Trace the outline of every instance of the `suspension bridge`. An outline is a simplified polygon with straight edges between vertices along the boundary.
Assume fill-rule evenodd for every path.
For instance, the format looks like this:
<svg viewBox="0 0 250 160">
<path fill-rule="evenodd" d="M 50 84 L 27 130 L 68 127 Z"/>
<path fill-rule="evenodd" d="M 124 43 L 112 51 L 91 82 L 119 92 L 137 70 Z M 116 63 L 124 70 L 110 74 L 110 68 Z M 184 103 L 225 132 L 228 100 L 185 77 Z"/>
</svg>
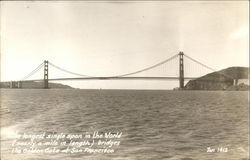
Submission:
<svg viewBox="0 0 250 160">
<path fill-rule="evenodd" d="M 75 73 L 58 66 L 46 60 L 42 63 L 36 68 L 22 79 L 18 81 L 9 81 L 10 85 L 10 88 L 22 88 L 22 83 L 27 82 L 43 82 L 43 88 L 47 89 L 48 87 L 49 89 L 49 82 L 54 81 L 62 81 L 83 80 L 175 80 L 179 81 L 179 88 L 182 89 L 184 88 L 184 81 L 186 80 L 190 80 L 198 78 L 196 75 L 196 77 L 192 76 L 185 76 L 185 70 L 184 59 L 191 61 L 195 63 L 209 71 L 208 73 L 217 71 L 212 68 L 211 68 L 204 64 L 186 55 L 182 52 L 179 52 L 179 53 L 163 61 L 151 66 L 142 69 L 127 73 L 123 74 L 119 74 L 111 76 L 92 76 L 84 74 Z M 175 60 L 178 62 L 175 61 L 174 63 L 175 67 L 177 63 L 177 65 L 178 75 L 177 74 L 170 76 L 162 76 L 160 72 L 157 76 L 147 75 L 143 75 L 141 74 L 155 69 L 165 65 Z M 77 77 L 71 77 L 53 78 L 49 78 L 49 66 L 66 73 L 76 76 Z M 43 78 L 39 79 L 30 79 L 30 77 L 40 70 L 42 70 L 43 67 Z M 171 67 L 167 68 L 165 66 L 166 70 L 174 70 Z"/>
</svg>

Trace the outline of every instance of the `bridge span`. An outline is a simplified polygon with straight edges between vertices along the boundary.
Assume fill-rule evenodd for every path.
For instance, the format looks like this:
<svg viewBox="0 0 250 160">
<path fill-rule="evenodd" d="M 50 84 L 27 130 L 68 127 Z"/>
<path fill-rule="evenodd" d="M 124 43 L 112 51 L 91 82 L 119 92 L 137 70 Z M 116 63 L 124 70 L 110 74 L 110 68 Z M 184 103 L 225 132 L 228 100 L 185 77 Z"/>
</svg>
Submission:
<svg viewBox="0 0 250 160">
<path fill-rule="evenodd" d="M 215 70 L 190 57 L 186 55 L 185 56 L 183 52 L 179 52 L 179 53 L 163 61 L 152 66 L 148 67 L 129 73 L 113 76 L 89 76 L 84 74 L 80 74 L 69 71 L 57 66 L 46 60 L 42 63 L 35 69 L 21 80 L 17 81 L 10 81 L 10 87 L 17 88 L 22 88 L 22 82 L 39 82 L 43 81 L 44 83 L 44 89 L 49 88 L 49 81 L 65 81 L 86 80 L 178 80 L 179 82 L 179 88 L 182 89 L 184 88 L 184 81 L 186 80 L 190 80 L 198 78 L 196 77 L 185 77 L 184 72 L 184 57 L 189 59 L 190 60 L 211 71 L 215 71 Z M 144 72 L 160 66 L 169 62 L 175 59 L 178 58 L 179 62 L 178 67 L 179 65 L 179 76 L 135 76 L 136 74 Z M 49 66 L 51 66 L 61 71 L 69 73 L 76 76 L 78 77 L 58 78 L 49 78 Z M 28 79 L 35 73 L 42 68 L 44 69 L 43 79 Z M 167 69 L 171 71 L 171 68 Z"/>
</svg>

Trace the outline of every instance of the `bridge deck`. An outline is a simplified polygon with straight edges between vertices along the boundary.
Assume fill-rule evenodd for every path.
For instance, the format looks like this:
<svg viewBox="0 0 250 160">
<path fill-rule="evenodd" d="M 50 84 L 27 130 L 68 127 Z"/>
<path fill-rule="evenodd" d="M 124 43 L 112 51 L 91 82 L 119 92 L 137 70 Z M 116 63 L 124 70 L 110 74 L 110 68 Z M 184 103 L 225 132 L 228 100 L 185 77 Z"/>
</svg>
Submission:
<svg viewBox="0 0 250 160">
<path fill-rule="evenodd" d="M 74 78 L 63 78 L 47 79 L 50 81 L 62 81 L 79 80 L 179 80 L 179 77 L 78 77 Z M 44 81 L 44 79 L 37 79 L 33 80 L 25 80 L 25 82 L 32 81 Z M 194 77 L 186 77 L 183 79 L 188 80 L 197 79 Z"/>
</svg>

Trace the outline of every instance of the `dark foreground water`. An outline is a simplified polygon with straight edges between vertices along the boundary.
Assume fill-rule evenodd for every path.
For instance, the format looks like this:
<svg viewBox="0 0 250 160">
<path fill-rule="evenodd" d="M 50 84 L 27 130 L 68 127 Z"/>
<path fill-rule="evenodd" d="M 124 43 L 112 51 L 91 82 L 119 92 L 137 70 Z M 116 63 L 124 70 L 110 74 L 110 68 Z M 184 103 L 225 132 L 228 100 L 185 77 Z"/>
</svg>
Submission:
<svg viewBox="0 0 250 160">
<path fill-rule="evenodd" d="M 58 159 L 69 160 L 81 159 L 100 160 L 160 160 L 164 159 L 175 160 L 245 160 L 248 156 L 248 110 L 248 92 L 196 91 L 175 91 L 111 90 L 57 90 L 5 89 L 1 91 L 1 160 L 54 160 Z M 74 134 L 93 131 L 106 132 L 122 132 L 122 136 L 120 139 L 120 145 L 115 148 L 115 152 L 111 154 L 95 153 L 96 154 L 85 153 L 65 154 L 67 153 L 49 154 L 42 154 L 36 153 L 22 154 L 12 153 L 12 143 L 17 133 L 35 134 L 44 133 L 61 133 Z M 228 152 L 207 152 L 207 147 L 228 149 Z"/>
</svg>

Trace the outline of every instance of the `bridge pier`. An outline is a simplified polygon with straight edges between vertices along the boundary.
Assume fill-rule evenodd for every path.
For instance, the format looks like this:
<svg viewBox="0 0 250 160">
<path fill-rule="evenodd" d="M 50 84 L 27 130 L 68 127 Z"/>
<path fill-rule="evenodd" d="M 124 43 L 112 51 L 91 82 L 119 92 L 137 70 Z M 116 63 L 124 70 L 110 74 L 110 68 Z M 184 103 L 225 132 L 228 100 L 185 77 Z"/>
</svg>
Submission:
<svg viewBox="0 0 250 160">
<path fill-rule="evenodd" d="M 22 88 L 22 81 L 18 81 L 17 86 L 17 88 Z"/>
<path fill-rule="evenodd" d="M 238 85 L 238 79 L 233 79 L 233 85 L 236 86 Z"/>
<path fill-rule="evenodd" d="M 48 89 L 49 88 L 48 77 L 48 62 L 46 59 L 44 62 L 44 89 Z"/>
<path fill-rule="evenodd" d="M 184 53 L 183 52 L 179 52 L 179 87 L 180 89 L 184 89 L 184 58 L 183 60 Z"/>
<path fill-rule="evenodd" d="M 20 81 L 10 81 L 9 83 L 9 87 L 12 88 L 22 88 L 22 82 Z"/>
<path fill-rule="evenodd" d="M 12 81 L 9 82 L 10 86 L 9 84 L 10 88 L 16 88 L 14 86 L 14 82 Z"/>
</svg>

